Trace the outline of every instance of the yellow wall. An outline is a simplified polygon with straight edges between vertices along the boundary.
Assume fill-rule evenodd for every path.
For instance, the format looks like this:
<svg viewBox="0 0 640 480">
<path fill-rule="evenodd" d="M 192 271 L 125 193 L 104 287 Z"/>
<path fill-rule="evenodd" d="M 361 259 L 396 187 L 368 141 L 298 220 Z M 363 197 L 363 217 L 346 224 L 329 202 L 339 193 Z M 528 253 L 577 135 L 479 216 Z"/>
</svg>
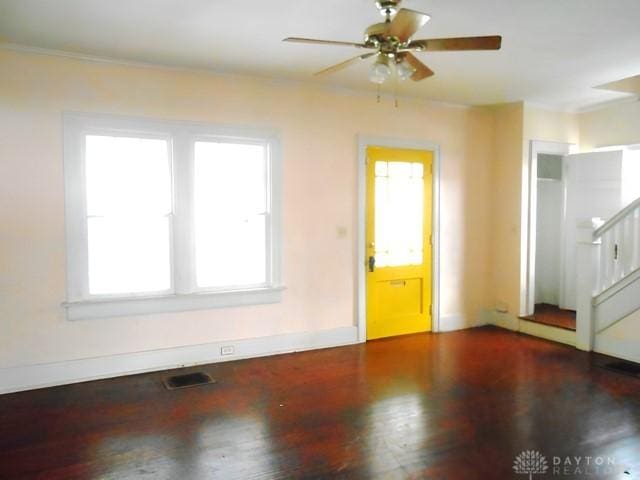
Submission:
<svg viewBox="0 0 640 480">
<path fill-rule="evenodd" d="M 494 135 L 495 155 L 492 167 L 493 188 L 492 193 L 492 241 L 491 246 L 493 270 L 492 282 L 493 288 L 493 306 L 501 305 L 508 308 L 510 314 L 517 315 L 519 306 L 520 225 L 521 191 L 520 179 L 522 174 L 523 142 L 523 103 L 515 103 L 493 107 L 491 111 L 494 117 L 495 126 Z"/>
<path fill-rule="evenodd" d="M 431 141 L 441 145 L 441 246 L 444 260 L 441 269 L 443 327 L 474 324 L 481 309 L 490 305 L 490 241 L 506 233 L 511 239 L 514 220 L 491 235 L 491 195 L 497 190 L 491 178 L 493 151 L 493 113 L 485 109 L 464 108 L 404 99 L 396 110 L 388 99 L 377 105 L 374 95 L 326 90 L 318 87 L 235 76 L 94 62 L 0 50 L 0 345 L 0 367 L 18 366 L 294 332 L 312 332 L 355 324 L 357 196 L 357 134 L 374 135 Z M 282 304 L 72 322 L 67 321 L 60 305 L 65 299 L 65 257 L 61 112 L 81 111 L 271 127 L 279 130 L 283 147 L 283 200 L 284 280 L 287 286 Z M 508 184 L 514 169 L 504 160 L 500 169 L 500 183 Z M 510 289 L 513 274 L 499 280 Z M 349 229 L 346 239 L 337 234 L 340 226 Z M 512 215 L 512 207 L 506 202 L 500 208 Z M 509 197 L 518 187 L 509 186 Z"/>
</svg>

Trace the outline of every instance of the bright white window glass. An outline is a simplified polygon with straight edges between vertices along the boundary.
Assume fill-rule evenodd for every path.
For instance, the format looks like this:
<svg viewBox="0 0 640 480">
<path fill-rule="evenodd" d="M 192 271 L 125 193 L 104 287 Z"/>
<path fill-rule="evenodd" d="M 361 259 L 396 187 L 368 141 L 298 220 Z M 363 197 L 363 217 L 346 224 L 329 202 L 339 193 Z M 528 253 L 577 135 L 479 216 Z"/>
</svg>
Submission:
<svg viewBox="0 0 640 480">
<path fill-rule="evenodd" d="M 268 211 L 267 188 L 267 148 L 263 145 L 197 141 L 194 147 L 194 171 L 196 284 L 198 288 L 236 287 L 267 284 L 267 223 Z"/>
<path fill-rule="evenodd" d="M 423 263 L 423 253 L 424 185 L 423 164 L 416 162 L 392 162 L 376 161 L 375 168 L 375 247 L 376 267 L 411 265 L 419 265 Z"/>
<path fill-rule="evenodd" d="M 87 208 L 89 293 L 93 295 L 136 294 L 168 291 L 171 287 L 170 218 L 172 211 L 171 171 L 167 140 L 157 139 L 87 135 L 85 144 Z"/>
</svg>

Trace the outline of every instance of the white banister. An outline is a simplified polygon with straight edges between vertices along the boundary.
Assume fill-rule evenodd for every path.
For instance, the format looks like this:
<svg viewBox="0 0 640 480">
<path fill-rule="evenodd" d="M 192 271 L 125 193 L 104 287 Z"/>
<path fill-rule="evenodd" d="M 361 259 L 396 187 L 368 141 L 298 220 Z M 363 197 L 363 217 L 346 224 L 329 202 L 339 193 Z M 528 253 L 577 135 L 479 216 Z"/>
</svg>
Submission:
<svg viewBox="0 0 640 480">
<path fill-rule="evenodd" d="M 636 211 L 640 206 L 640 197 L 634 201 L 621 210 L 610 219 L 596 229 L 593 233 L 594 240 L 601 238 L 603 234 L 609 230 L 632 212 Z"/>
<path fill-rule="evenodd" d="M 600 259 L 595 286 L 595 295 L 600 293 L 622 280 L 640 267 L 640 197 L 620 211 L 609 220 L 596 229 L 593 233 L 593 240 L 601 243 Z"/>
<path fill-rule="evenodd" d="M 640 198 L 630 204 L 604 223 L 599 219 L 594 219 L 579 226 L 576 256 L 577 272 L 577 304 L 576 347 L 585 350 L 592 350 L 596 336 L 599 331 L 608 328 L 638 306 L 636 293 L 630 289 L 630 285 L 635 285 L 640 277 Z M 610 302 L 614 295 L 620 300 L 614 304 Z M 598 332 L 595 324 L 600 326 Z"/>
</svg>

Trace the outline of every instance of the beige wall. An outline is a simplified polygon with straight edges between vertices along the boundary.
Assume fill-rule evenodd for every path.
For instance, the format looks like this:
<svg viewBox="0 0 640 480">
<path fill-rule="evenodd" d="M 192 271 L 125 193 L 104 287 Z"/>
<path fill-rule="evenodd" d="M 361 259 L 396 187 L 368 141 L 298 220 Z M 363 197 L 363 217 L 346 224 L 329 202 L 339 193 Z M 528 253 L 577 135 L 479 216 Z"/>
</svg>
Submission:
<svg viewBox="0 0 640 480">
<path fill-rule="evenodd" d="M 511 328 L 517 328 L 516 318 L 521 312 L 526 274 L 526 264 L 528 227 L 527 223 L 530 141 L 536 140 L 579 144 L 579 131 L 577 114 L 558 112 L 520 102 L 491 107 L 495 125 L 494 132 L 495 156 L 492 167 L 493 188 L 492 193 L 492 240 L 493 288 L 492 297 L 493 305 L 508 308 L 508 314 L 497 316 L 496 323 Z"/>
<path fill-rule="evenodd" d="M 98 63 L 0 50 L 0 357 L 0 367 L 18 366 L 293 332 L 310 332 L 355 324 L 357 196 L 357 134 L 433 141 L 441 146 L 441 242 L 442 253 L 441 279 L 443 328 L 461 317 L 467 326 L 474 324 L 481 309 L 490 305 L 490 241 L 513 236 L 517 221 L 497 222 L 500 230 L 490 235 L 492 186 L 493 118 L 492 111 L 405 100 L 395 109 L 388 99 L 377 105 L 374 95 L 334 91 L 298 84 L 194 72 Z M 279 130 L 283 147 L 283 201 L 284 279 L 287 287 L 282 304 L 73 322 L 66 321 L 61 304 L 65 299 L 65 258 L 61 111 L 81 111 L 271 127 Z M 504 160 L 498 169 L 500 184 L 508 185 L 508 200 L 518 188 L 511 180 L 516 169 Z M 500 286 L 512 293 L 512 274 L 500 278 Z M 514 207 L 495 198 L 505 212 L 512 216 Z M 347 239 L 337 235 L 340 226 L 348 229 Z M 500 125 L 510 128 L 510 117 Z M 516 148 L 515 138 L 507 147 Z"/>
<path fill-rule="evenodd" d="M 582 151 L 589 151 L 599 147 L 617 145 L 640 144 L 640 101 L 634 101 L 615 105 L 579 114 L 579 125 Z"/>
<path fill-rule="evenodd" d="M 525 103 L 524 106 L 524 138 L 527 156 L 529 153 L 529 141 L 536 140 L 554 142 L 579 144 L 580 140 L 579 118 L 578 114 L 566 112 L 555 111 Z"/>
</svg>

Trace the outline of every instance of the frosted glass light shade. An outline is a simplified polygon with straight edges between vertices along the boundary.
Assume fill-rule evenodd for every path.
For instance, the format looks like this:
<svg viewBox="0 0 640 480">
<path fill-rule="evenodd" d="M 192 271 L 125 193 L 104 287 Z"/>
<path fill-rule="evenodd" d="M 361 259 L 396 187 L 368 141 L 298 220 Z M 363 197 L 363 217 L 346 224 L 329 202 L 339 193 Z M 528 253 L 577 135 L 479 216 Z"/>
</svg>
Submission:
<svg viewBox="0 0 640 480">
<path fill-rule="evenodd" d="M 396 70 L 398 75 L 401 80 L 406 80 L 410 78 L 416 70 L 404 60 L 396 65 Z"/>
<path fill-rule="evenodd" d="M 369 80 L 374 83 L 381 84 L 385 82 L 391 75 L 391 69 L 387 63 L 386 57 L 381 57 L 381 59 L 377 61 L 372 66 L 369 73 Z"/>
</svg>

